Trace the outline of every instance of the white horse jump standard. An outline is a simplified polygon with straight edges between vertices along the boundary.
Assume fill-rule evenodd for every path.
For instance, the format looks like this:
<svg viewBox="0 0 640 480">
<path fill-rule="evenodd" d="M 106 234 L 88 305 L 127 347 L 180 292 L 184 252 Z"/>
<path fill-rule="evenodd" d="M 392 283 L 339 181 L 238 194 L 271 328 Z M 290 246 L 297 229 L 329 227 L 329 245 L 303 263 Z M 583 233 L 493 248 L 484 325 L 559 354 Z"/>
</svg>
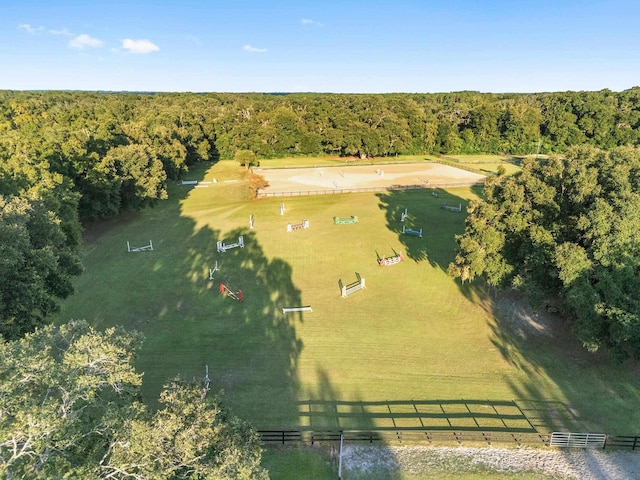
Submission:
<svg viewBox="0 0 640 480">
<path fill-rule="evenodd" d="M 422 227 L 419 231 L 417 230 L 413 230 L 407 229 L 403 224 L 403 228 L 402 233 L 405 234 L 416 236 L 417 236 L 420 238 L 422 238 Z"/>
<path fill-rule="evenodd" d="M 312 311 L 312 307 L 310 306 L 302 306 L 300 307 L 284 307 L 282 308 L 282 312 L 283 314 L 291 312 Z"/>
<path fill-rule="evenodd" d="M 127 246 L 128 252 L 134 252 L 149 251 L 153 251 L 153 247 L 152 242 L 150 239 L 149 245 L 147 245 L 139 247 L 131 247 L 129 241 L 127 241 Z"/>
<path fill-rule="evenodd" d="M 357 291 L 365 288 L 365 279 L 363 278 L 356 272 L 356 278 L 357 278 L 356 282 L 346 285 L 343 284 L 341 278 L 339 281 L 339 285 L 341 290 L 341 294 L 343 298 Z"/>
<path fill-rule="evenodd" d="M 292 223 L 287 224 L 287 232 L 291 232 L 297 230 L 304 229 L 308 229 L 309 227 L 309 221 L 307 220 L 302 220 L 304 221 L 300 224 L 290 224 Z"/>
<path fill-rule="evenodd" d="M 404 211 L 404 212 L 401 213 L 401 222 L 404 222 L 408 214 L 406 207 Z"/>
<path fill-rule="evenodd" d="M 217 251 L 222 253 L 226 252 L 226 250 L 232 249 L 237 247 L 244 248 L 244 243 L 243 236 L 239 236 L 238 241 L 238 242 L 230 244 L 226 244 L 222 241 L 218 241 L 217 244 Z"/>
<path fill-rule="evenodd" d="M 249 219 L 249 223 L 250 229 L 253 229 L 254 227 L 254 215 L 250 215 Z"/>
<path fill-rule="evenodd" d="M 209 280 L 214 280 L 214 276 L 213 278 L 214 273 L 220 270 L 218 264 L 217 260 L 216 259 L 215 265 L 213 269 L 210 268 L 209 271 Z"/>
</svg>

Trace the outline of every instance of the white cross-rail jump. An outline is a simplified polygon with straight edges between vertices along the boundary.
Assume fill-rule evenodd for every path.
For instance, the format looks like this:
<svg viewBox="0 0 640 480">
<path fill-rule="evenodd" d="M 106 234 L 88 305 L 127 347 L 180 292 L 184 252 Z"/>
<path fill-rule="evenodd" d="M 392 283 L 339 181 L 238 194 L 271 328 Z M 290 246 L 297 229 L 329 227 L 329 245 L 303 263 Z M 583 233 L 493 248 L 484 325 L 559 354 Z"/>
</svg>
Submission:
<svg viewBox="0 0 640 480">
<path fill-rule="evenodd" d="M 148 245 L 143 246 L 139 247 L 131 247 L 129 241 L 127 241 L 127 246 L 128 252 L 134 252 L 149 251 L 153 251 L 153 245 L 151 240 L 150 240 Z"/>
<path fill-rule="evenodd" d="M 230 244 L 226 244 L 222 241 L 218 241 L 217 244 L 217 251 L 223 253 L 230 249 L 237 248 L 237 247 L 244 248 L 244 241 L 243 236 L 239 236 L 238 241 L 235 243 Z"/>
</svg>

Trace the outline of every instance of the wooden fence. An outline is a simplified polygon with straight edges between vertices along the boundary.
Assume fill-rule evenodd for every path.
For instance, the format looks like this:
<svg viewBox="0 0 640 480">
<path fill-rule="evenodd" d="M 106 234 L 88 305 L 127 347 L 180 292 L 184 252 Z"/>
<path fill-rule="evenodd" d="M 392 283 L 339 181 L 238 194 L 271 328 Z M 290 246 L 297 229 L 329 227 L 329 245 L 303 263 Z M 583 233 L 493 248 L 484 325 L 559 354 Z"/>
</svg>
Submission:
<svg viewBox="0 0 640 480">
<path fill-rule="evenodd" d="M 381 443 L 390 444 L 405 443 L 440 444 L 455 443 L 459 445 L 466 444 L 502 444 L 558 446 L 551 443 L 551 434 L 519 432 L 446 431 L 388 430 L 260 430 L 259 434 L 264 445 L 275 444 L 286 445 L 305 444 L 310 445 L 329 442 L 339 442 L 342 433 L 344 442 L 357 443 Z M 601 448 L 621 448 L 634 450 L 640 447 L 640 436 L 606 436 Z M 577 448 L 581 445 L 572 445 Z"/>
<path fill-rule="evenodd" d="M 332 189 L 310 190 L 305 190 L 282 192 L 269 192 L 259 191 L 256 198 L 279 197 L 318 195 L 330 195 L 351 193 L 376 192 L 399 190 L 431 189 L 476 186 L 484 185 L 483 181 L 477 182 L 457 182 L 437 183 L 410 185 L 394 185 L 382 187 L 365 187 L 343 188 Z"/>
<path fill-rule="evenodd" d="M 404 443 L 412 444 L 416 443 L 439 444 L 454 443 L 460 445 L 464 443 L 471 444 L 483 443 L 488 445 L 497 444 L 516 444 L 520 446 L 527 444 L 549 445 L 550 435 L 546 434 L 519 432 L 508 433 L 506 432 L 452 431 L 386 430 L 325 430 L 260 430 L 259 434 L 263 443 L 268 444 L 308 444 L 312 445 L 325 442 L 339 442 L 342 433 L 344 442 L 359 443 L 383 443 L 387 444 Z"/>
<path fill-rule="evenodd" d="M 607 436 L 605 442 L 604 448 L 610 447 L 621 448 L 629 448 L 635 451 L 636 448 L 640 448 L 640 436 Z"/>
</svg>

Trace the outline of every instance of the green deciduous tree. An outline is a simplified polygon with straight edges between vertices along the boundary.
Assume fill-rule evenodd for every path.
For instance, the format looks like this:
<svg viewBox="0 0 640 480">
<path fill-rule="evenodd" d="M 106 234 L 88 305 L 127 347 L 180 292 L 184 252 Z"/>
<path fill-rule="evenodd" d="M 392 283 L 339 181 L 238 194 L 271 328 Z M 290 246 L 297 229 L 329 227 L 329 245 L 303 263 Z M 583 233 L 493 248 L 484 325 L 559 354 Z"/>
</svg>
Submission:
<svg viewBox="0 0 640 480">
<path fill-rule="evenodd" d="M 91 479 L 104 449 L 104 445 L 131 412 L 127 410 L 135 398 L 141 379 L 130 364 L 133 349 L 140 338 L 112 329 L 100 334 L 83 322 L 74 322 L 62 327 L 47 326 L 17 341 L 0 343 L 0 471 L 2 478 L 62 478 L 66 476 Z"/>
<path fill-rule="evenodd" d="M 569 149 L 564 158 L 552 157 L 543 161 L 525 161 L 521 173 L 512 177 L 491 177 L 485 188 L 485 201 L 471 204 L 465 233 L 458 238 L 460 251 L 448 271 L 465 281 L 482 275 L 490 285 L 516 287 L 524 290 L 535 303 L 558 296 L 563 302 L 567 314 L 575 320 L 576 331 L 586 347 L 593 351 L 602 346 L 608 347 L 619 359 L 630 353 L 640 358 L 640 298 L 636 293 L 640 287 L 640 168 L 640 148 L 622 147 L 608 152 L 589 147 Z"/>
<path fill-rule="evenodd" d="M 232 416 L 216 398 L 202 398 L 202 388 L 177 381 L 170 382 L 161 393 L 161 409 L 150 412 L 139 399 L 140 376 L 132 366 L 132 359 L 142 339 L 139 335 L 112 328 L 104 332 L 96 331 L 80 320 L 58 327 L 47 326 L 17 341 L 0 342 L 0 474 L 1 478 L 166 479 L 206 478 L 225 479 L 263 479 L 268 477 L 260 466 L 261 449 L 258 436 L 247 424 Z"/>
<path fill-rule="evenodd" d="M 62 227 L 62 223 L 55 213 L 47 209 L 43 200 L 0 196 L 0 334 L 6 338 L 16 338 L 42 324 L 47 315 L 57 310 L 58 306 L 57 301 L 73 293 L 72 276 L 81 273 L 80 261 L 76 251 L 77 245 L 68 241 Z"/>
<path fill-rule="evenodd" d="M 162 164 L 151 150 L 141 145 L 128 145 L 111 148 L 102 160 L 97 170 L 105 173 L 105 175 L 112 179 L 111 185 L 118 191 L 118 211 L 135 209 L 154 204 L 161 199 L 167 198 L 166 185 L 166 175 Z"/>
<path fill-rule="evenodd" d="M 261 450 L 259 436 L 247 424 L 232 416 L 217 401 L 209 402 L 202 401 L 202 388 L 177 382 L 172 382 L 165 386 L 160 398 L 162 407 L 152 415 L 128 420 L 117 432 L 103 463 L 104 476 L 114 475 L 118 478 L 171 479 L 204 478 L 234 479 L 243 480 L 268 478 L 260 467 Z"/>
<path fill-rule="evenodd" d="M 237 162 L 247 170 L 251 167 L 250 166 L 256 163 L 256 156 L 254 152 L 250 150 L 239 150 L 235 153 L 234 157 Z"/>
</svg>

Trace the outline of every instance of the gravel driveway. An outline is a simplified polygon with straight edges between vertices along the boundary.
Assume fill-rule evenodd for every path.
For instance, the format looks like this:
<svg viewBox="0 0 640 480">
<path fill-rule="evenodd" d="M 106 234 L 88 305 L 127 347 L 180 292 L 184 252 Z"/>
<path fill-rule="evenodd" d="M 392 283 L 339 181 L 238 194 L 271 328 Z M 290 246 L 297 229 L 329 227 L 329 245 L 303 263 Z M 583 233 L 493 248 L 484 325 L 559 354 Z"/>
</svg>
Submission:
<svg viewBox="0 0 640 480">
<path fill-rule="evenodd" d="M 640 479 L 640 452 L 622 451 L 606 451 L 590 449 L 520 448 L 487 447 L 483 448 L 455 447 L 356 446 L 345 446 L 343 453 L 344 478 L 389 478 L 389 474 L 399 470 L 408 474 L 418 475 L 429 478 L 440 473 L 458 473 L 479 471 L 512 472 L 534 472 L 558 479 L 603 480 L 623 480 Z"/>
</svg>

